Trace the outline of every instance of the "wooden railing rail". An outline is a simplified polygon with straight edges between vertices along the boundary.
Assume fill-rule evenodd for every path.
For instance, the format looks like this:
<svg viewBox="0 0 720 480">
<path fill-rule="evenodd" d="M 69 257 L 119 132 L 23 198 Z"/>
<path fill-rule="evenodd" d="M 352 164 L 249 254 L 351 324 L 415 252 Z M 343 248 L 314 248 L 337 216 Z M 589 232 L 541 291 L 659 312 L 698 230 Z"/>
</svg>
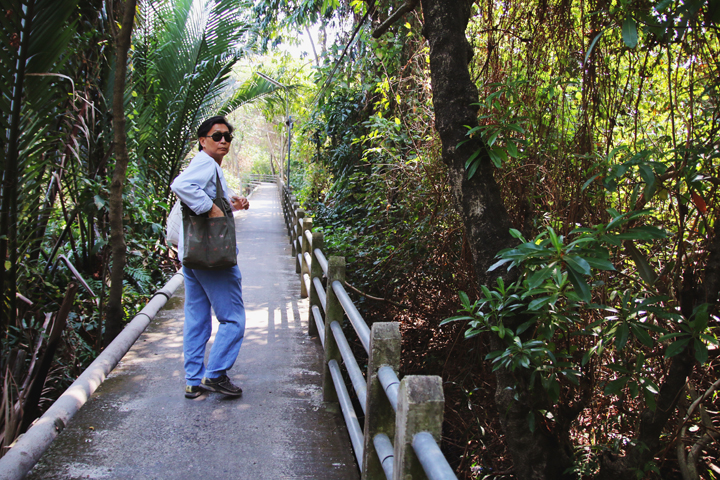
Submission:
<svg viewBox="0 0 720 480">
<path fill-rule="evenodd" d="M 277 182 L 296 268 L 300 278 L 301 298 L 309 298 L 308 334 L 319 336 L 324 349 L 323 395 L 324 401 L 340 403 L 362 480 L 402 480 L 413 479 L 448 480 L 457 478 L 437 444 L 441 435 L 444 405 L 442 382 L 440 376 L 406 376 L 400 381 L 397 373 L 400 365 L 401 339 L 398 322 L 375 322 L 370 329 L 345 289 L 345 257 L 326 256 L 323 233 L 312 231 L 312 221 L 283 183 Z M 368 367 L 364 376 L 342 328 L 346 318 L 349 322 L 368 356 Z M 341 372 L 340 362 L 343 362 L 365 418 L 361 427 Z"/>
</svg>

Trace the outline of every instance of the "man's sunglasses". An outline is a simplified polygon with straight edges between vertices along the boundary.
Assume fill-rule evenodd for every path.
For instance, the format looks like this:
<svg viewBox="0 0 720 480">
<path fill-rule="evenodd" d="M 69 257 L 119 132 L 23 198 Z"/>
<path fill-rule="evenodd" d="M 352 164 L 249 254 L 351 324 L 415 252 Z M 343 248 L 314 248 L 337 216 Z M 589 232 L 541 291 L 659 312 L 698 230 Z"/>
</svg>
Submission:
<svg viewBox="0 0 720 480">
<path fill-rule="evenodd" d="M 233 136 L 228 132 L 215 132 L 211 135 L 207 136 L 204 137 L 207 138 L 213 138 L 211 139 L 215 142 L 219 142 L 222 138 L 224 138 L 226 142 L 230 143 L 233 139 Z"/>
</svg>

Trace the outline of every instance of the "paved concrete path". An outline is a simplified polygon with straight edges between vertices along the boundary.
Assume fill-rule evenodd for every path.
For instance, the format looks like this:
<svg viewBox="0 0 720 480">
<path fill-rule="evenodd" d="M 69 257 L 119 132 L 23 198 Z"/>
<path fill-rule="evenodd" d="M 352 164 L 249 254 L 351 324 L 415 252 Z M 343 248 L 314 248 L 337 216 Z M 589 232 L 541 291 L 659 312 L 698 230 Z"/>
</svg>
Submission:
<svg viewBox="0 0 720 480">
<path fill-rule="evenodd" d="M 183 289 L 179 289 L 107 379 L 56 440 L 29 475 L 28 479 L 167 479 L 178 480 L 217 479 L 266 480 L 286 479 L 353 480 L 359 476 L 342 416 L 335 405 L 322 403 L 321 384 L 321 347 L 317 338 L 307 337 L 307 302 L 299 300 L 299 281 L 295 272 L 276 187 L 266 183 L 252 196 L 250 210 L 237 214 L 236 219 L 247 321 L 246 335 L 238 359 L 229 375 L 244 388 L 243 398 L 233 399 L 207 392 L 195 400 L 184 399 L 184 376 L 182 363 Z"/>
</svg>

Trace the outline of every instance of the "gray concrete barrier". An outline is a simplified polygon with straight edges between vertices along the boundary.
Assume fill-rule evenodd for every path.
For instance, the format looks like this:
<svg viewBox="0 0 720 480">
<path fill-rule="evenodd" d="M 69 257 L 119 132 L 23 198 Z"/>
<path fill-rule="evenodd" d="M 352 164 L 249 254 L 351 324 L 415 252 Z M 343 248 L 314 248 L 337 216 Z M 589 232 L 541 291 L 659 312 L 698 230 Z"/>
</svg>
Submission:
<svg viewBox="0 0 720 480">
<path fill-rule="evenodd" d="M 177 273 L 162 289 L 158 291 L 148 303 L 80 376 L 25 433 L 16 440 L 9 450 L 0 460 L 0 480 L 19 480 L 24 478 L 78 410 L 85 404 L 91 395 L 105 379 L 135 342 L 158 312 L 183 282 L 183 274 Z"/>
</svg>

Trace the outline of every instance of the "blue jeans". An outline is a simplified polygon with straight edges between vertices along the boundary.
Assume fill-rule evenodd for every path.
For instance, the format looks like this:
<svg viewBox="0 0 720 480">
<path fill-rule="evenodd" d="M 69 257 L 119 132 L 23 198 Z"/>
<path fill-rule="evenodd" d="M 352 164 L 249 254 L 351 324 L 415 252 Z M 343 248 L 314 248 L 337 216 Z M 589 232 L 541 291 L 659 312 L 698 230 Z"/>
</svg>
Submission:
<svg viewBox="0 0 720 480">
<path fill-rule="evenodd" d="M 233 365 L 237 357 L 244 336 L 245 324 L 245 311 L 242 297 L 241 274 L 238 266 L 222 270 L 200 270 L 183 267 L 185 283 L 184 324 L 184 360 L 185 376 L 187 385 L 200 385 L 203 377 L 216 378 L 225 374 Z M 220 324 L 212 346 L 206 367 L 204 363 L 206 345 L 211 335 L 212 325 L 211 306 Z"/>
</svg>

